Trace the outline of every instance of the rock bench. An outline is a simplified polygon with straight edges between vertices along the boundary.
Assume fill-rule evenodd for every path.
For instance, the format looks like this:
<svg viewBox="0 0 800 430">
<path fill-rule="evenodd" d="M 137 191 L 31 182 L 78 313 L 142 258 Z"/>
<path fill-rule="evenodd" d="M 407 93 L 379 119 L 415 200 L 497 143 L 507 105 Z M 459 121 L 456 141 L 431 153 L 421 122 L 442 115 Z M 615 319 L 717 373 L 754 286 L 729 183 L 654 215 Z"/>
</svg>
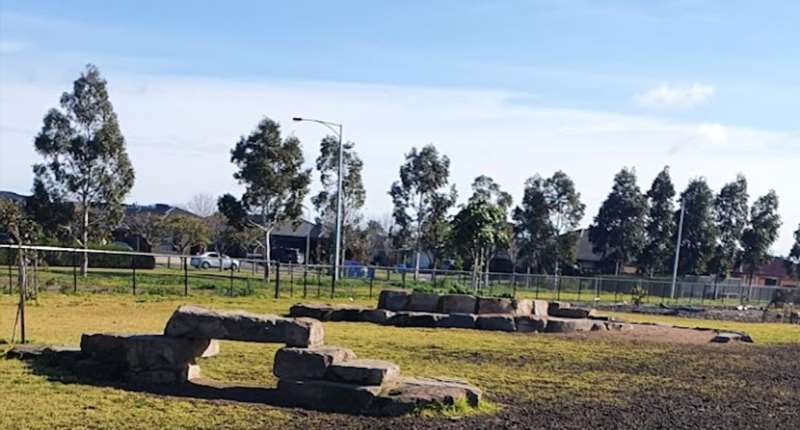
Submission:
<svg viewBox="0 0 800 430">
<path fill-rule="evenodd" d="M 517 332 L 572 332 L 577 331 L 620 330 L 620 323 L 595 315 L 594 310 L 574 307 L 565 302 L 549 302 L 542 300 L 514 299 L 453 294 L 440 295 L 436 294 L 387 289 L 380 292 L 377 309 L 364 306 L 321 304 L 296 304 L 290 308 L 290 317 L 313 317 L 326 321 L 369 322 L 400 327 L 454 328 Z"/>
</svg>

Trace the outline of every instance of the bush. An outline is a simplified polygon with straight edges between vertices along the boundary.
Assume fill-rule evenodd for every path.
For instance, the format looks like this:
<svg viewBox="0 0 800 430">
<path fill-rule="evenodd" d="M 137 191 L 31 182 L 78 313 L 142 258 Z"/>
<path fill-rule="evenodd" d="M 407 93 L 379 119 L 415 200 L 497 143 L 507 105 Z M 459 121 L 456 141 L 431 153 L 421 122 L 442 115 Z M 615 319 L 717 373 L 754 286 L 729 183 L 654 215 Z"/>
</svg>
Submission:
<svg viewBox="0 0 800 430">
<path fill-rule="evenodd" d="M 134 256 L 119 254 L 99 254 L 89 253 L 89 268 L 130 268 L 135 267 L 139 269 L 151 269 L 155 268 L 155 258 L 151 256 Z M 81 253 L 65 252 L 57 251 L 55 252 L 50 251 L 43 252 L 45 261 L 49 266 L 60 267 L 70 267 L 76 264 L 80 264 L 81 258 Z M 131 251 L 128 247 L 114 244 L 114 245 L 93 246 L 92 249 L 115 251 Z"/>
</svg>

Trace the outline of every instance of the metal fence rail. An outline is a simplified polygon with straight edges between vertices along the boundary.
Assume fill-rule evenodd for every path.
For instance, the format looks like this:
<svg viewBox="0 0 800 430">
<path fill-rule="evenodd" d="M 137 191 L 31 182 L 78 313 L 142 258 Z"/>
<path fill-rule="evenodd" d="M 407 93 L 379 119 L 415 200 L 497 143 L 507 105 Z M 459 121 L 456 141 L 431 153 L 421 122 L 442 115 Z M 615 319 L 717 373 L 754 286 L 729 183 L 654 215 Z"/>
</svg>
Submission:
<svg viewBox="0 0 800 430">
<path fill-rule="evenodd" d="M 496 296 L 531 298 L 602 304 L 629 302 L 722 306 L 743 304 L 758 305 L 768 304 L 777 291 L 790 289 L 778 287 L 750 286 L 739 283 L 700 282 L 686 279 L 677 281 L 675 296 L 671 297 L 671 282 L 667 280 L 606 276 L 584 277 L 518 273 L 475 273 L 467 271 L 423 269 L 417 275 L 412 269 L 381 266 L 343 266 L 339 282 L 333 280 L 331 265 L 309 264 L 290 264 L 253 259 L 237 259 L 240 264 L 235 268 L 194 268 L 189 263 L 192 256 L 187 255 L 41 246 L 0 245 L 0 266 L 7 271 L 6 291 L 11 294 L 19 281 L 19 251 L 24 254 L 28 268 L 29 289 L 34 295 L 40 290 L 53 290 L 63 292 L 109 292 L 139 294 L 215 294 L 231 296 L 252 295 L 312 298 L 331 297 L 372 298 L 383 288 L 404 288 L 428 291 L 472 293 Z M 90 268 L 84 277 L 79 274 L 81 256 L 84 252 L 89 255 Z"/>
</svg>

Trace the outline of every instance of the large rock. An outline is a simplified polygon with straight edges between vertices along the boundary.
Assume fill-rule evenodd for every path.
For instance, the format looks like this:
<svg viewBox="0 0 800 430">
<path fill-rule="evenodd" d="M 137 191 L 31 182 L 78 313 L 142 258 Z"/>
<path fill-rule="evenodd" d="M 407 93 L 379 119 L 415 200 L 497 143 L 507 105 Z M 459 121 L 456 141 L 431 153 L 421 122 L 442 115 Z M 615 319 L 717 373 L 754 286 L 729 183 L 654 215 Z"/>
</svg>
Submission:
<svg viewBox="0 0 800 430">
<path fill-rule="evenodd" d="M 434 293 L 428 293 L 414 292 L 408 297 L 408 302 L 406 306 L 406 310 L 414 312 L 422 312 L 435 313 L 439 311 L 439 296 Z"/>
<path fill-rule="evenodd" d="M 514 312 L 514 304 L 511 299 L 490 297 L 479 297 L 477 300 L 477 314 L 509 314 Z"/>
<path fill-rule="evenodd" d="M 533 315 L 544 317 L 548 316 L 548 302 L 545 300 L 533 300 L 532 312 L 530 313 Z"/>
<path fill-rule="evenodd" d="M 400 311 L 405 310 L 408 302 L 409 294 L 407 291 L 401 290 L 385 289 L 380 292 L 378 304 L 378 308 L 394 311 Z"/>
<path fill-rule="evenodd" d="M 165 336 L 188 338 L 205 339 L 220 339 L 256 342 L 284 343 L 290 346 L 306 347 L 322 344 L 324 335 L 323 326 L 319 321 L 307 318 L 285 318 L 275 315 L 258 315 L 242 311 L 213 311 L 201 307 L 185 305 L 178 308 L 168 320 L 165 330 Z"/>
<path fill-rule="evenodd" d="M 302 380 L 280 379 L 277 386 L 277 394 L 286 405 L 318 410 L 351 413 L 362 413 L 368 410 L 373 401 L 380 392 L 382 387 L 375 385 L 361 385 L 323 380 Z"/>
<path fill-rule="evenodd" d="M 349 349 L 332 346 L 316 346 L 318 347 L 304 348 L 286 347 L 279 349 L 276 353 L 273 366 L 273 374 L 277 377 L 283 379 L 293 379 L 297 380 L 310 379 L 320 379 L 324 377 L 331 365 L 356 359 L 356 355 Z"/>
<path fill-rule="evenodd" d="M 361 315 L 362 320 L 378 324 L 386 324 L 395 314 L 396 312 L 385 309 L 379 309 L 374 309 L 363 312 Z"/>
<path fill-rule="evenodd" d="M 446 316 L 444 314 L 424 312 L 407 312 L 396 312 L 387 322 L 388 324 L 403 327 L 416 327 L 429 328 L 436 327 L 440 320 Z"/>
<path fill-rule="evenodd" d="M 478 407 L 482 393 L 479 389 L 460 380 L 447 378 L 401 378 L 395 383 L 387 387 L 374 399 L 367 413 L 382 416 L 396 416 L 412 412 L 421 408 L 435 405 L 448 406 L 464 400 L 470 407 Z"/>
<path fill-rule="evenodd" d="M 586 309 L 573 307 L 562 308 L 558 307 L 550 310 L 548 315 L 561 318 L 588 318 L 594 316 L 594 310 L 590 309 Z"/>
<path fill-rule="evenodd" d="M 516 330 L 515 320 L 513 315 L 509 314 L 480 314 L 477 316 L 476 327 L 481 330 L 488 330 L 512 332 Z"/>
<path fill-rule="evenodd" d="M 751 337 L 745 333 L 737 332 L 718 332 L 709 342 L 716 343 L 727 343 L 733 341 L 749 343 L 752 343 L 753 341 Z"/>
<path fill-rule="evenodd" d="M 387 361 L 367 359 L 358 359 L 331 364 L 328 368 L 326 379 L 339 382 L 344 382 L 362 385 L 381 385 L 386 382 L 396 379 L 400 373 L 400 368 L 395 364 Z"/>
<path fill-rule="evenodd" d="M 601 323 L 603 322 L 586 319 L 560 318 L 555 317 L 548 317 L 544 332 L 553 333 L 566 333 L 580 331 L 590 331 L 594 329 L 596 323 Z"/>
<path fill-rule="evenodd" d="M 547 322 L 547 318 L 536 315 L 522 315 L 515 317 L 515 322 L 517 331 L 522 332 L 544 332 Z"/>
<path fill-rule="evenodd" d="M 475 313 L 477 304 L 477 298 L 474 296 L 463 294 L 450 294 L 446 295 L 442 295 L 440 298 L 441 311 L 446 314 L 451 314 L 455 313 L 462 314 L 471 314 Z"/>
<path fill-rule="evenodd" d="M 124 371 L 136 372 L 158 370 L 182 371 L 208 348 L 210 339 L 202 339 L 178 338 L 159 335 L 135 335 L 104 333 L 98 334 L 83 334 L 81 338 L 81 349 L 83 353 L 96 360 L 112 364 Z"/>
<path fill-rule="evenodd" d="M 477 315 L 470 313 L 452 313 L 448 314 L 444 314 L 437 323 L 437 327 L 446 328 L 451 328 L 474 329 L 476 326 Z"/>
<path fill-rule="evenodd" d="M 513 310 L 514 315 L 518 315 L 522 316 L 527 315 L 531 315 L 533 312 L 533 301 L 528 299 L 521 299 L 517 300 L 512 300 L 512 304 Z"/>
<path fill-rule="evenodd" d="M 295 318 L 302 317 L 312 318 L 322 321 L 361 321 L 363 313 L 371 310 L 363 306 L 340 304 L 295 304 L 290 309 L 290 316 Z"/>
<path fill-rule="evenodd" d="M 557 312 L 560 308 L 561 309 L 571 308 L 571 304 L 567 302 L 557 301 L 552 301 L 548 302 L 548 315 L 553 315 L 553 312 Z"/>
</svg>

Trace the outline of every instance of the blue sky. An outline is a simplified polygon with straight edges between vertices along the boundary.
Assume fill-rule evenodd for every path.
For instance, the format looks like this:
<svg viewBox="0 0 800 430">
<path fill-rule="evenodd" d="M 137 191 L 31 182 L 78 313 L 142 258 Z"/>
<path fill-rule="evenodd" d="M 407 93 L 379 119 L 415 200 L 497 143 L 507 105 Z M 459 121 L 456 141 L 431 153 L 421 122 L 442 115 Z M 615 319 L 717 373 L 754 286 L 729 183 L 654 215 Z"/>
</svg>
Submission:
<svg viewBox="0 0 800 430">
<path fill-rule="evenodd" d="M 716 189 L 741 171 L 749 177 L 753 196 L 775 187 L 781 196 L 785 223 L 778 249 L 787 247 L 790 230 L 800 222 L 800 200 L 790 183 L 798 181 L 793 169 L 800 157 L 800 79 L 800 2 L 704 1 L 472 1 L 344 2 L 18 1 L 0 0 L 0 187 L 25 192 L 30 186 L 30 163 L 37 161 L 30 142 L 44 115 L 88 61 L 97 64 L 110 83 L 113 98 L 138 174 L 132 200 L 182 202 L 198 191 L 223 192 L 234 186 L 226 152 L 238 136 L 249 131 L 261 115 L 271 115 L 304 140 L 309 164 L 323 131 L 287 121 L 295 113 L 344 122 L 347 135 L 356 142 L 366 165 L 369 214 L 383 215 L 391 205 L 385 192 L 405 151 L 433 141 L 454 160 L 454 180 L 465 198 L 470 180 L 480 172 L 493 176 L 519 198 L 525 177 L 562 168 L 575 178 L 589 205 L 587 224 L 610 186 L 612 175 L 624 165 L 636 167 L 644 189 L 661 166 L 669 163 L 681 189 L 690 177 L 705 176 Z M 182 157 L 192 157 L 190 165 L 207 172 L 202 179 L 161 187 L 158 168 L 172 167 Z"/>
</svg>

